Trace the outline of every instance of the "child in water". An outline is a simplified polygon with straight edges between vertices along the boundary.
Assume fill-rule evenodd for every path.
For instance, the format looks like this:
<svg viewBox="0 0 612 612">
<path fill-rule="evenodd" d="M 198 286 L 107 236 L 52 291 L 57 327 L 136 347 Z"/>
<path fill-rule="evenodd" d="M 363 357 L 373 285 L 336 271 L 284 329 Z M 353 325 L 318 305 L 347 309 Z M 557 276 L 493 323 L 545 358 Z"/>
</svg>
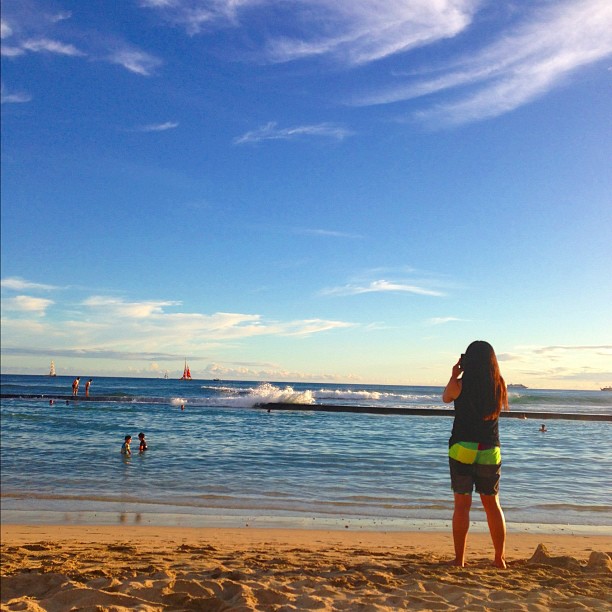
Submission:
<svg viewBox="0 0 612 612">
<path fill-rule="evenodd" d="M 145 434 L 142 432 L 138 434 L 139 441 L 140 439 L 139 452 L 141 453 L 147 450 L 148 448 L 147 443 L 145 439 Z"/>
<path fill-rule="evenodd" d="M 121 448 L 121 454 L 129 456 L 131 455 L 131 452 L 130 445 L 132 437 L 130 435 L 126 435 L 124 443 Z"/>
</svg>

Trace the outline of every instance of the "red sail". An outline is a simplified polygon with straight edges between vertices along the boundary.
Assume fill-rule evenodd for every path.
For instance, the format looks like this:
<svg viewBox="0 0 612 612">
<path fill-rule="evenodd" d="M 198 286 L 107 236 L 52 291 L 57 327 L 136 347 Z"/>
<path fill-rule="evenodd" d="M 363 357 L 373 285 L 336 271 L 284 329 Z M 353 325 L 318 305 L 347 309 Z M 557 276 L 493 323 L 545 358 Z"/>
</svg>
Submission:
<svg viewBox="0 0 612 612">
<path fill-rule="evenodd" d="M 185 365 L 184 369 L 183 374 L 180 380 L 189 380 L 191 379 L 191 375 L 190 370 L 185 360 Z"/>
</svg>

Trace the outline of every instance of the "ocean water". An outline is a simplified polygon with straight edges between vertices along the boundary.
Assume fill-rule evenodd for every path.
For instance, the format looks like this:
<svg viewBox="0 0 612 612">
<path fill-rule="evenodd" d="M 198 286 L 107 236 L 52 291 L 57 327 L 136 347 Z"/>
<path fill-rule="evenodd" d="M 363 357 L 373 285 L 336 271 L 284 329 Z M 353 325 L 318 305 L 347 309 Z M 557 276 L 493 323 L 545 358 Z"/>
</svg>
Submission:
<svg viewBox="0 0 612 612">
<path fill-rule="evenodd" d="M 1 376 L 1 501 L 3 521 L 20 522 L 142 523 L 188 525 L 284 525 L 308 528 L 334 527 L 400 529 L 410 526 L 446 527 L 453 511 L 448 472 L 447 444 L 452 424 L 451 416 L 384 415 L 314 411 L 317 404 L 446 410 L 439 387 L 307 384 L 117 378 L 94 378 L 90 394 L 101 401 L 50 401 L 29 395 L 70 395 L 71 377 Z M 539 432 L 540 420 L 507 418 L 500 422 L 503 464 L 500 496 L 508 523 L 522 529 L 562 528 L 612 533 L 612 421 L 546 419 L 547 433 Z M 511 411 L 609 415 L 612 419 L 612 394 L 598 391 L 552 391 L 522 389 L 510 391 Z M 255 406 L 268 402 L 295 403 L 297 410 L 267 411 Z M 131 458 L 119 454 L 124 435 L 133 435 Z M 150 450 L 139 455 L 137 433 L 145 431 Z M 479 527 L 486 519 L 476 500 L 472 517 Z"/>
</svg>

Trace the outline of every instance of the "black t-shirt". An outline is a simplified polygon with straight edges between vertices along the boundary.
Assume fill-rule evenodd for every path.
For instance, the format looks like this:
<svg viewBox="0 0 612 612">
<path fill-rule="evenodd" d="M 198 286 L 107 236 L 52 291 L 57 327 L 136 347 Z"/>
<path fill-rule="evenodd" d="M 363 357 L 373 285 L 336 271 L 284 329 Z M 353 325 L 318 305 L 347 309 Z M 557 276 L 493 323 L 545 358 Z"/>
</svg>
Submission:
<svg viewBox="0 0 612 612">
<path fill-rule="evenodd" d="M 476 442 L 486 447 L 500 446 L 498 426 L 498 417 L 491 420 L 484 420 L 478 410 L 460 394 L 454 401 L 455 415 L 451 437 L 449 440 L 449 447 L 458 442 Z"/>
</svg>

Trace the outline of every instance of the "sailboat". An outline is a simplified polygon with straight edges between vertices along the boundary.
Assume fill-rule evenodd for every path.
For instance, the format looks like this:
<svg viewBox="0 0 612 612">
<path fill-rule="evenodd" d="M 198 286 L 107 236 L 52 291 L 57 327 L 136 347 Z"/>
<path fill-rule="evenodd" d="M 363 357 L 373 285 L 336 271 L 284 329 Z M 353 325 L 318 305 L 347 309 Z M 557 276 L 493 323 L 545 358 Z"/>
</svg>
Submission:
<svg viewBox="0 0 612 612">
<path fill-rule="evenodd" d="M 55 377 L 56 375 L 55 365 L 53 360 L 51 360 L 50 367 L 49 376 L 51 377 Z"/>
<path fill-rule="evenodd" d="M 185 359 L 184 373 L 180 379 L 181 380 L 190 380 L 192 379 L 189 367 Z"/>
</svg>

